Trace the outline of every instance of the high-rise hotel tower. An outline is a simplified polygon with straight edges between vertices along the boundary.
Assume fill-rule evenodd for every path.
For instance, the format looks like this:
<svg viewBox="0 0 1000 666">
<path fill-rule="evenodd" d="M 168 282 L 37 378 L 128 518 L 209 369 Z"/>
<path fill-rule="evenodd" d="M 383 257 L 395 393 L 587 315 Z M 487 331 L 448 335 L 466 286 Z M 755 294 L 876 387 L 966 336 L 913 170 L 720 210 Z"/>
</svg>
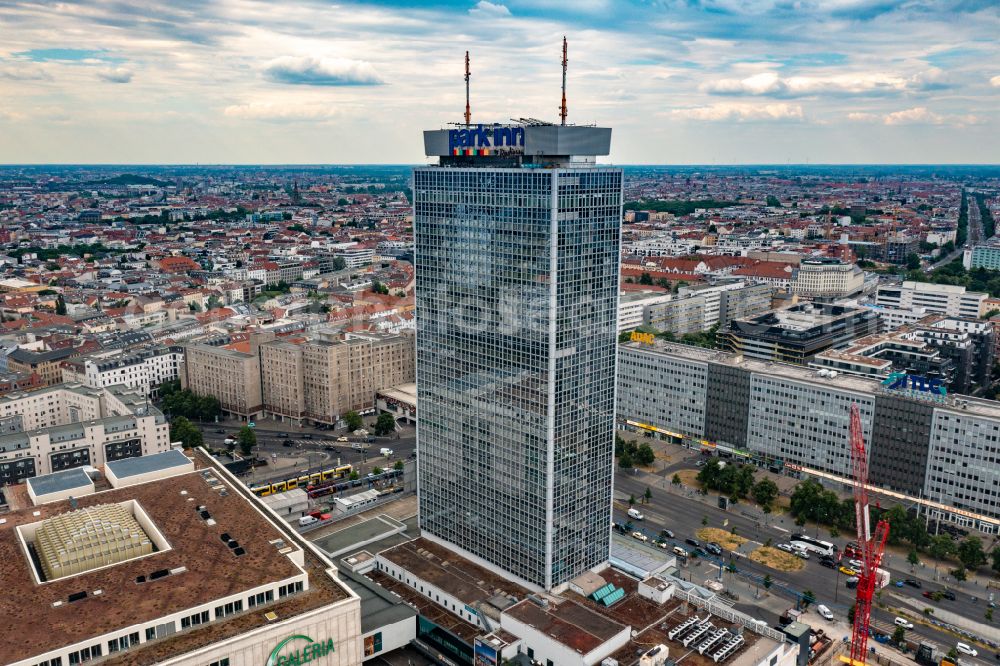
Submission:
<svg viewBox="0 0 1000 666">
<path fill-rule="evenodd" d="M 540 590 L 558 588 L 581 573 L 607 564 L 610 547 L 622 170 L 596 165 L 596 156 L 609 154 L 611 129 L 547 124 L 532 121 L 515 125 L 474 125 L 424 132 L 425 154 L 438 158 L 438 164 L 414 169 L 416 265 L 419 519 L 423 533 Z"/>
</svg>

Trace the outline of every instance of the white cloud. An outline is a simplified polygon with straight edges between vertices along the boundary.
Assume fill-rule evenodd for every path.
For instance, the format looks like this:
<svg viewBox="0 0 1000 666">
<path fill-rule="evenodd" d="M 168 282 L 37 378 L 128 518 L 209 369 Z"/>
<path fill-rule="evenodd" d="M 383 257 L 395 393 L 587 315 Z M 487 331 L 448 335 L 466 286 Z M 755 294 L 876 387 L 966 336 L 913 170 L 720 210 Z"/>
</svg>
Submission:
<svg viewBox="0 0 1000 666">
<path fill-rule="evenodd" d="M 909 91 L 940 89 L 949 86 L 946 75 L 941 69 L 933 68 L 909 76 L 880 72 L 859 72 L 822 76 L 799 76 L 783 77 L 772 71 L 762 72 L 740 79 L 722 79 L 702 84 L 699 89 L 710 94 L 785 97 L 797 97 L 824 94 L 853 95 L 869 95 L 896 94 Z"/>
<path fill-rule="evenodd" d="M 122 67 L 115 68 L 109 68 L 98 72 L 98 77 L 106 82 L 115 83 L 129 83 L 133 77 L 132 71 Z"/>
<path fill-rule="evenodd" d="M 16 62 L 9 65 L 0 64 L 0 79 L 6 79 L 16 81 L 47 81 L 52 79 L 47 70 L 39 65 L 21 62 Z"/>
<path fill-rule="evenodd" d="M 383 80 L 369 62 L 356 60 L 285 56 L 270 61 L 264 68 L 265 76 L 274 82 L 298 85 L 327 86 L 361 86 L 382 84 Z"/>
<path fill-rule="evenodd" d="M 853 122 L 880 123 L 891 126 L 912 125 L 963 126 L 981 124 L 984 120 L 972 114 L 959 115 L 951 114 L 941 114 L 924 107 L 915 107 L 911 108 L 882 114 L 866 112 L 854 112 L 847 114 L 847 119 Z"/>
<path fill-rule="evenodd" d="M 505 5 L 491 2 L 488 0 L 480 0 L 474 7 L 469 9 L 470 15 L 485 17 L 508 17 L 512 14 Z"/>
<path fill-rule="evenodd" d="M 329 120 L 337 115 L 336 111 L 331 105 L 312 103 L 299 104 L 289 103 L 253 102 L 249 103 L 229 106 L 224 109 L 224 114 L 229 117 L 250 120 L 258 120 L 279 122 L 318 121 Z"/>
<path fill-rule="evenodd" d="M 804 119 L 803 111 L 801 106 L 782 103 L 760 105 L 723 103 L 706 106 L 672 110 L 671 115 L 677 118 L 710 122 L 729 121 L 799 121 Z"/>
<path fill-rule="evenodd" d="M 995 76 L 990 79 L 990 84 L 994 87 L 1000 87 L 1000 75 L 996 76 Z"/>
</svg>

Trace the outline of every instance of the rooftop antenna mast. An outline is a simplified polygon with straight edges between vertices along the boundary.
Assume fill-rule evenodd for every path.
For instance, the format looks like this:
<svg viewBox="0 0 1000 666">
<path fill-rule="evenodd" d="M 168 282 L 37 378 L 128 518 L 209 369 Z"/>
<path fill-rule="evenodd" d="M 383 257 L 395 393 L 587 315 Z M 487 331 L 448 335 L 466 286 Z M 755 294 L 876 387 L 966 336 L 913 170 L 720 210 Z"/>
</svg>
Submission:
<svg viewBox="0 0 1000 666">
<path fill-rule="evenodd" d="M 562 56 L 562 98 L 560 111 L 561 125 L 565 126 L 566 124 L 567 113 L 566 90 L 566 80 L 568 59 L 567 56 L 568 51 L 566 38 L 565 35 L 563 39 Z"/>
<path fill-rule="evenodd" d="M 467 127 L 471 124 L 470 95 L 470 64 L 469 51 L 466 51 L 465 58 L 465 78 L 466 94 L 465 117 L 465 123 Z"/>
</svg>

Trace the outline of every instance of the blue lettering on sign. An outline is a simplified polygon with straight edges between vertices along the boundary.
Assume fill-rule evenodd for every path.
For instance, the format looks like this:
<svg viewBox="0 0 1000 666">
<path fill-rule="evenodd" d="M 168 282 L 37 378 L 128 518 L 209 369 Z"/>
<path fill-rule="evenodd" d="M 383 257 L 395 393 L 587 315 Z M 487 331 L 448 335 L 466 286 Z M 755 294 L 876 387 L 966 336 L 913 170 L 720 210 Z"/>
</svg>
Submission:
<svg viewBox="0 0 1000 666">
<path fill-rule="evenodd" d="M 917 392 L 938 394 L 943 396 L 947 394 L 947 390 L 940 378 L 930 378 L 898 372 L 892 372 L 881 384 L 889 389 L 911 390 Z"/>
<path fill-rule="evenodd" d="M 457 149 L 468 148 L 478 149 L 483 148 L 522 147 L 524 140 L 524 127 L 496 126 L 490 126 L 479 125 L 466 129 L 456 129 L 448 131 L 449 151 L 452 152 Z"/>
</svg>

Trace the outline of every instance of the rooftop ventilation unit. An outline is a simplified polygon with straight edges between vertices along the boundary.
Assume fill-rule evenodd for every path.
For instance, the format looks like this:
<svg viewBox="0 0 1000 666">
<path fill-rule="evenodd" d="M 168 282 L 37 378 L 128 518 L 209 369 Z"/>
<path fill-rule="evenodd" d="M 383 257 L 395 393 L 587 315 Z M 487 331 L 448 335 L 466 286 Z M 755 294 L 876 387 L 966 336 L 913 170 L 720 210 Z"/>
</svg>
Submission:
<svg viewBox="0 0 1000 666">
<path fill-rule="evenodd" d="M 741 636 L 736 636 L 727 643 L 718 651 L 712 655 L 713 662 L 720 663 L 737 652 L 746 640 Z"/>
<path fill-rule="evenodd" d="M 683 646 L 687 647 L 705 638 L 716 627 L 707 621 L 700 625 L 682 641 Z"/>
<path fill-rule="evenodd" d="M 695 616 L 668 631 L 668 637 L 671 641 L 681 636 L 701 621 Z"/>
<path fill-rule="evenodd" d="M 729 636 L 729 632 L 724 628 L 720 628 L 714 632 L 706 639 L 699 644 L 696 648 L 699 654 L 703 655 L 708 651 L 721 645 L 725 639 Z"/>
</svg>

